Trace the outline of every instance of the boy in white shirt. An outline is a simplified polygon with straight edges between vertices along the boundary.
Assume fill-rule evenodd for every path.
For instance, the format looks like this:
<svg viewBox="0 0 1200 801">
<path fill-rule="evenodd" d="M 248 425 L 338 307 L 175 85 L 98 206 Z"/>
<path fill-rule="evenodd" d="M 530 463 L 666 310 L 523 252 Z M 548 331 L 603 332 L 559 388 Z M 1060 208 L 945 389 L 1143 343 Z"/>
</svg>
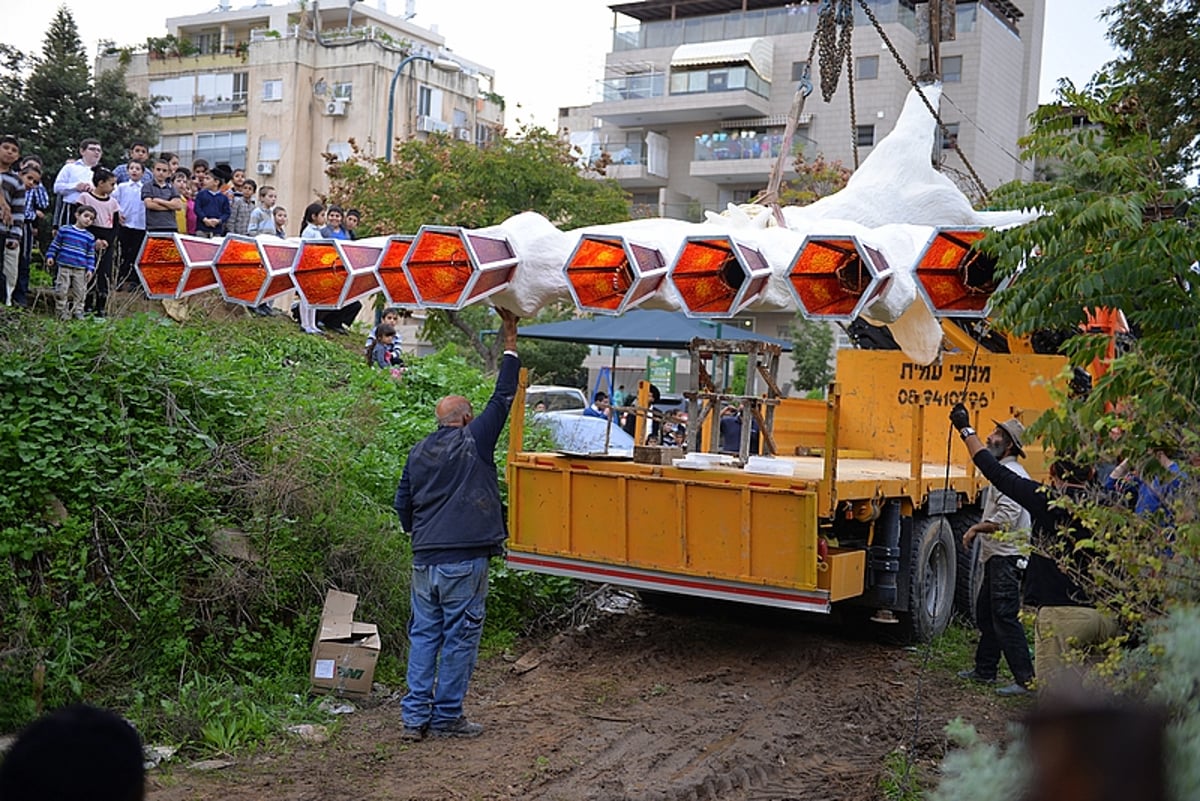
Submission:
<svg viewBox="0 0 1200 801">
<path fill-rule="evenodd" d="M 118 265 L 115 283 L 118 289 L 130 290 L 136 287 L 136 281 L 133 277 L 136 259 L 146 235 L 146 210 L 142 195 L 144 164 L 132 159 L 125 167 L 129 179 L 117 185 L 114 195 L 120 207 L 120 223 L 118 233 Z"/>
</svg>

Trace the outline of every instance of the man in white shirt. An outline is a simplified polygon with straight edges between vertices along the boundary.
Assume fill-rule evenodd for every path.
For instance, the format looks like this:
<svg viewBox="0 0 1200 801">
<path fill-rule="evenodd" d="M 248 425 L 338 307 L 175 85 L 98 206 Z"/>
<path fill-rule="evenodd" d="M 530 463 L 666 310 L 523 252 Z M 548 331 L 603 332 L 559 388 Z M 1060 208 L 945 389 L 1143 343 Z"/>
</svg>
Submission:
<svg viewBox="0 0 1200 801">
<path fill-rule="evenodd" d="M 103 152 L 99 140 L 93 138 L 83 139 L 80 145 L 80 158 L 64 165 L 55 179 L 54 190 L 57 200 L 53 223 L 55 229 L 72 225 L 74 221 L 74 210 L 78 203 L 82 193 L 90 191 L 93 187 L 93 170 L 99 163 Z"/>
</svg>

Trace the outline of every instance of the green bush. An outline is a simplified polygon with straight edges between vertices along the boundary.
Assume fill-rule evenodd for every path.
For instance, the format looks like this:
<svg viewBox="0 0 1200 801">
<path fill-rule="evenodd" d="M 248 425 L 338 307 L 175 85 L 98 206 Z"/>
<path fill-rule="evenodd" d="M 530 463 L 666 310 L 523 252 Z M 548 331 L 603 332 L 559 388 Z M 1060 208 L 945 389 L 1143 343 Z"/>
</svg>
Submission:
<svg viewBox="0 0 1200 801">
<path fill-rule="evenodd" d="M 0 328 L 0 482 L 0 681 L 0 731 L 19 725 L 33 716 L 39 695 L 46 708 L 81 699 L 130 705 L 138 695 L 181 699 L 180 676 L 243 685 L 266 679 L 302 693 L 311 642 L 325 590 L 331 586 L 360 595 L 360 617 L 380 624 L 387 666 L 403 657 L 408 606 L 409 547 L 390 505 L 407 449 L 434 428 L 433 405 L 443 394 L 458 393 L 482 404 L 492 383 L 449 350 L 414 362 L 401 382 L 362 366 L 360 355 L 320 337 L 299 337 L 282 321 L 199 322 L 181 326 L 148 314 L 89 326 L 8 314 Z M 234 742 L 239 737 L 212 732 L 213 741 Z"/>
</svg>

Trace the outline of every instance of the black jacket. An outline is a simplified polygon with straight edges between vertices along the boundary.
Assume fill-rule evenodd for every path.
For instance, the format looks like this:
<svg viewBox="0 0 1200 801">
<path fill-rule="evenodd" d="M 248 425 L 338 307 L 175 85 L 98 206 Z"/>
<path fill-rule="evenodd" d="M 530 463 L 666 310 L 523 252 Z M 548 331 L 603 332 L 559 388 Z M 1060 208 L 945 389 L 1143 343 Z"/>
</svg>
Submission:
<svg viewBox="0 0 1200 801">
<path fill-rule="evenodd" d="M 1032 541 L 1035 549 L 1047 550 L 1066 536 L 1072 543 L 1091 535 L 1066 509 L 1051 506 L 1052 490 L 1039 482 L 1019 476 L 1005 467 L 986 449 L 975 453 L 974 462 L 981 472 L 1000 492 L 1014 500 L 1030 513 L 1032 522 Z M 1086 592 L 1051 559 L 1036 551 L 1031 555 L 1024 579 L 1025 603 L 1034 607 L 1049 606 L 1090 606 L 1091 602 Z M 1080 552 L 1072 552 L 1072 569 L 1086 576 L 1087 566 L 1086 555 Z"/>
<path fill-rule="evenodd" d="M 413 565 L 429 565 L 500 554 L 507 532 L 499 491 L 494 452 L 515 395 L 521 361 L 514 355 L 506 354 L 503 358 L 494 391 L 482 413 L 464 427 L 441 427 L 414 446 L 409 455 L 393 502 L 404 529 L 412 534 Z"/>
</svg>

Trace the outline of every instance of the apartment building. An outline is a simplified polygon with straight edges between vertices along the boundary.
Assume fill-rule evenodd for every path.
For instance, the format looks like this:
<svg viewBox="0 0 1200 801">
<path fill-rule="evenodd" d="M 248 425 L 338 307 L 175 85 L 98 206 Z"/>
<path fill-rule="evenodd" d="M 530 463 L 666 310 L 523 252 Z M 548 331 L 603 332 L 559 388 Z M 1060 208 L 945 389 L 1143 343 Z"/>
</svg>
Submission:
<svg viewBox="0 0 1200 801">
<path fill-rule="evenodd" d="M 821 2 L 797 0 L 639 0 L 611 5 L 615 17 L 612 50 L 607 56 L 599 99 L 589 107 L 561 110 L 560 125 L 595 157 L 604 151 L 612 163 L 606 172 L 632 193 L 635 205 L 656 215 L 699 220 L 704 210 L 722 210 L 728 202 L 746 202 L 764 188 L 782 143 L 783 128 L 814 37 Z M 945 89 L 941 112 L 950 133 L 989 190 L 1012 179 L 1031 177 L 1019 160 L 1017 142 L 1037 104 L 1045 0 L 956 0 L 952 40 L 940 43 L 941 74 Z M 893 127 L 911 84 L 865 12 L 856 1 L 852 45 L 855 103 L 853 124 L 846 71 L 830 103 L 822 102 L 817 64 L 811 71 L 816 90 L 808 99 L 792 150 L 811 158 L 819 154 L 852 167 L 856 142 L 860 160 Z M 915 75 L 928 71 L 930 50 L 921 20 L 928 4 L 909 0 L 867 0 L 868 7 L 909 71 Z M 934 157 L 952 177 L 969 173 L 945 137 Z"/>
<path fill-rule="evenodd" d="M 704 211 L 721 211 L 730 203 L 747 202 L 764 189 L 783 143 L 784 127 L 815 36 L 821 0 L 638 0 L 613 4 L 613 38 L 596 101 L 591 106 L 561 109 L 559 125 L 593 160 L 607 153 L 606 175 L 630 191 L 635 214 L 701 221 Z M 939 64 L 944 93 L 940 111 L 950 137 L 941 136 L 931 158 L 972 197 L 980 196 L 967 167 L 950 144 L 954 138 L 988 191 L 1011 180 L 1033 177 L 1028 165 L 1019 162 L 1017 141 L 1027 130 L 1027 119 L 1037 105 L 1046 0 L 958 0 L 938 7 L 953 11 L 943 22 Z M 807 99 L 791 152 L 811 159 L 819 154 L 853 168 L 855 143 L 860 162 L 894 125 L 912 84 L 886 43 L 893 46 L 911 75 L 930 72 L 929 3 L 912 0 L 866 0 L 883 36 L 856 0 L 851 49 L 854 87 L 853 120 L 845 66 L 836 92 L 827 104 L 820 93 L 819 61 L 810 68 L 815 91 Z M 769 336 L 788 337 L 796 315 L 789 313 L 747 314 L 742 322 Z M 783 359 L 781 381 L 790 379 L 791 359 Z M 597 369 L 602 361 L 597 354 L 588 364 Z"/>
<path fill-rule="evenodd" d="M 386 12 L 386 0 L 297 0 L 276 6 L 264 0 L 237 9 L 222 0 L 212 12 L 166 19 L 166 36 L 152 41 L 145 52 L 110 52 L 99 57 L 97 72 L 125 63 L 130 90 L 155 99 L 162 123 L 161 140 L 154 150 L 178 153 L 184 166 L 198 158 L 245 168 L 250 178 L 278 187 L 279 201 L 290 210 L 292 228 L 298 231 L 303 208 L 328 187 L 324 154 L 346 160 L 354 143 L 369 156 L 387 156 L 389 131 L 397 138 L 424 137 L 436 131 L 483 145 L 503 128 L 503 103 L 494 90 L 494 71 L 447 51 L 444 36 Z"/>
</svg>

